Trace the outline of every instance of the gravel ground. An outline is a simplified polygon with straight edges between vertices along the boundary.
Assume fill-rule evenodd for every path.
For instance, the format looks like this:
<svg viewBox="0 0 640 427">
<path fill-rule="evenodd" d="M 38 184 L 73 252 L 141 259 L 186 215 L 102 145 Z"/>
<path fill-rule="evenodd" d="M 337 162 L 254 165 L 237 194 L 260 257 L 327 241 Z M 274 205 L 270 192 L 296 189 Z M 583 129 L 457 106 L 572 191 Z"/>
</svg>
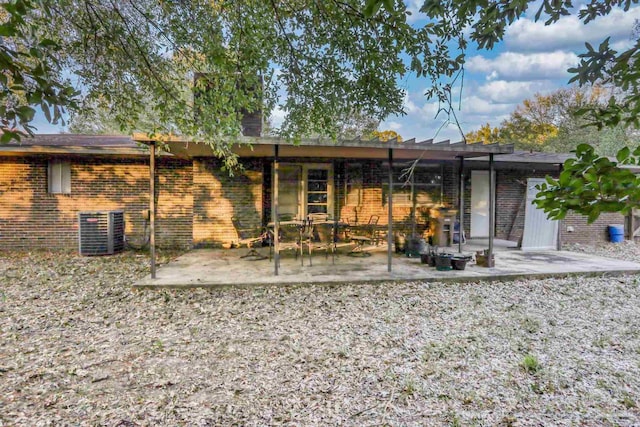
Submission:
<svg viewBox="0 0 640 427">
<path fill-rule="evenodd" d="M 247 425 L 640 425 L 640 285 L 637 276 L 460 284 L 416 283 L 243 289 L 218 291 L 131 291 L 130 284 L 146 273 L 146 257 L 133 254 L 94 258 L 55 254 L 0 254 L 0 425 L 106 425 L 110 426 Z"/>
<path fill-rule="evenodd" d="M 589 253 L 600 256 L 635 262 L 640 262 L 640 245 L 627 240 L 617 244 L 607 243 L 601 243 L 595 246 L 589 246 L 577 244 L 566 245 L 563 249 L 576 252 Z"/>
</svg>

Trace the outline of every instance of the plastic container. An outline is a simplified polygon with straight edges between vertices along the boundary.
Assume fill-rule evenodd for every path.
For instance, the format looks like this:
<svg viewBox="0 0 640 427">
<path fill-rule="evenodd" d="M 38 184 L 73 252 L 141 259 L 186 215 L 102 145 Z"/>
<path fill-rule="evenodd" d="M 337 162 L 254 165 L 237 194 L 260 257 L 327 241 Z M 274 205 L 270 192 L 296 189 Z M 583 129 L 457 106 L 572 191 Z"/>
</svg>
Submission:
<svg viewBox="0 0 640 427">
<path fill-rule="evenodd" d="M 614 225 L 609 225 L 608 228 L 609 237 L 609 241 L 613 243 L 619 243 L 624 241 L 624 225 L 616 224 Z"/>
<path fill-rule="evenodd" d="M 465 270 L 467 262 L 469 261 L 470 257 L 453 257 L 451 260 L 451 264 L 453 269 L 456 270 Z"/>
<path fill-rule="evenodd" d="M 437 270 L 440 271 L 448 271 L 452 270 L 452 255 L 450 254 L 438 254 L 435 258 L 435 265 Z"/>
</svg>

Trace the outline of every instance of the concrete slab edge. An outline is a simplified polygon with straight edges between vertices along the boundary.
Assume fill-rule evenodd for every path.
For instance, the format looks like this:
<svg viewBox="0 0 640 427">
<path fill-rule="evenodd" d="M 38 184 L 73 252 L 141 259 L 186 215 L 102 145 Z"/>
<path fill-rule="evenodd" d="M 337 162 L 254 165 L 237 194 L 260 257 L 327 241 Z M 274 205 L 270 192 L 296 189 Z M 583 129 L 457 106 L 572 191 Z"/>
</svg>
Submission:
<svg viewBox="0 0 640 427">
<path fill-rule="evenodd" d="M 223 283 L 173 284 L 161 284 L 145 283 L 132 285 L 133 290 L 203 289 L 217 290 L 274 287 L 289 287 L 294 288 L 312 286 L 334 287 L 354 284 L 359 285 L 377 285 L 385 283 L 395 284 L 409 282 L 442 283 L 466 283 L 497 282 L 509 282 L 526 279 L 536 280 L 554 278 L 583 277 L 616 277 L 640 274 L 640 269 L 636 270 L 621 270 L 578 272 L 546 273 L 524 273 L 504 274 L 482 277 L 449 277 L 431 278 L 397 279 L 353 280 L 349 281 L 315 282 L 262 283 Z"/>
</svg>

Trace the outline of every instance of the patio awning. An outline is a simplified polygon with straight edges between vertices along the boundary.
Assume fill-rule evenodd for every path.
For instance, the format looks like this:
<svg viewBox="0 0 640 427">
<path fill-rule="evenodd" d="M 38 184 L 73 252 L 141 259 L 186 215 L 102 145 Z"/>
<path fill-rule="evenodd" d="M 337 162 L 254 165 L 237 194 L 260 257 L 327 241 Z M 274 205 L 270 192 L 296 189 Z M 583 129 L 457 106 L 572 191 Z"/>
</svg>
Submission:
<svg viewBox="0 0 640 427">
<path fill-rule="evenodd" d="M 418 141 L 414 139 L 398 142 L 394 139 L 389 141 L 355 139 L 348 140 L 304 139 L 297 143 L 285 139 L 268 137 L 240 137 L 238 143 L 232 144 L 232 151 L 241 157 L 272 157 L 274 153 L 274 147 L 279 146 L 279 158 L 293 157 L 302 158 L 306 157 L 376 159 L 387 159 L 389 149 L 393 150 L 394 158 L 398 160 L 430 159 L 437 160 L 454 160 L 461 157 L 467 158 L 482 157 L 492 154 L 508 154 L 513 153 L 514 149 L 513 145 L 488 144 L 459 142 L 451 143 L 447 140 L 438 142 L 432 140 Z M 214 151 L 206 144 L 173 137 L 160 139 L 169 152 L 178 157 L 186 158 L 215 156 Z M 134 141 L 148 144 L 154 141 L 145 134 L 134 134 Z"/>
</svg>

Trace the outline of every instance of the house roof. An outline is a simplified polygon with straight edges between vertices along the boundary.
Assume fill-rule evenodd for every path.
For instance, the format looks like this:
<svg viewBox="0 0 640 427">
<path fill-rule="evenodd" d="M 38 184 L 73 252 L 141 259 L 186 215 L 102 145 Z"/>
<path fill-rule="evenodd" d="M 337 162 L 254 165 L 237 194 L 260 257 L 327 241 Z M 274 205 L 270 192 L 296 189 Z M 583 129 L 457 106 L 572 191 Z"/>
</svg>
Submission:
<svg viewBox="0 0 640 427">
<path fill-rule="evenodd" d="M 575 155 L 568 153 L 549 153 L 522 151 L 513 151 L 513 145 L 490 145 L 441 142 L 435 143 L 431 140 L 417 142 L 413 139 L 402 142 L 393 141 L 387 142 L 376 140 L 348 140 L 334 141 L 318 139 L 304 139 L 297 145 L 285 140 L 276 138 L 254 138 L 244 137 L 232 149 L 242 157 L 273 157 L 275 144 L 279 146 L 280 156 L 285 157 L 358 157 L 387 158 L 389 148 L 394 149 L 394 157 L 409 159 L 422 155 L 424 159 L 450 159 L 460 156 L 467 157 L 470 161 L 487 162 L 489 158 L 488 153 L 493 153 L 495 161 L 501 163 L 558 165 Z M 0 145 L 0 154 L 78 154 L 136 156 L 148 156 L 148 150 L 146 146 L 150 141 L 145 135 L 137 134 L 133 136 L 107 135 L 39 134 L 31 138 L 24 138 L 19 142 Z M 171 155 L 182 157 L 213 156 L 212 150 L 205 144 L 199 144 L 175 138 L 167 142 Z"/>
<path fill-rule="evenodd" d="M 4 155 L 45 154 L 69 154 L 123 156 L 148 156 L 148 149 L 135 141 L 129 136 L 105 135 L 48 134 L 38 134 L 33 137 L 23 137 L 20 142 L 12 141 L 7 144 L 0 144 L 0 152 Z"/>
<path fill-rule="evenodd" d="M 278 155 L 283 158 L 290 157 L 358 158 L 379 159 L 387 159 L 389 149 L 393 149 L 393 157 L 399 159 L 419 159 L 452 160 L 458 157 L 471 157 L 486 156 L 490 154 L 507 154 L 513 152 L 513 145 L 504 145 L 494 144 L 484 145 L 479 143 L 471 144 L 464 142 L 451 143 L 447 140 L 438 142 L 432 140 L 418 141 L 412 139 L 400 142 L 394 139 L 389 141 L 354 139 L 350 140 L 304 139 L 295 143 L 286 139 L 267 137 L 240 137 L 237 143 L 232 145 L 232 150 L 241 157 L 274 157 L 276 145 L 279 151 Z M 169 152 L 179 157 L 199 157 L 214 156 L 213 152 L 207 144 L 199 144 L 182 138 L 170 137 L 162 139 L 162 144 L 168 148 Z M 145 134 L 134 134 L 134 140 L 147 144 L 154 142 Z"/>
<path fill-rule="evenodd" d="M 290 157 L 359 158 L 387 159 L 389 149 L 393 149 L 394 158 L 410 160 L 420 158 L 424 159 L 449 160 L 462 156 L 467 158 L 485 156 L 491 153 L 499 155 L 513 153 L 513 145 L 494 145 L 470 144 L 463 142 L 451 143 L 447 140 L 438 142 L 432 140 L 418 141 L 414 139 L 399 142 L 394 139 L 389 141 L 353 139 L 349 140 L 305 139 L 297 143 L 285 139 L 266 137 L 242 137 L 232 146 L 232 150 L 241 157 L 273 157 L 277 145 L 279 149 L 279 156 L 283 158 Z M 38 134 L 31 138 L 24 138 L 19 142 L 13 142 L 0 146 L 0 152 L 6 155 L 37 154 L 60 154 L 138 156 L 148 155 L 147 145 L 152 141 L 144 134 L 136 134 L 134 136 L 102 135 L 52 134 Z M 186 158 L 216 156 L 208 145 L 178 138 L 164 139 L 163 143 L 168 152 L 163 154 Z"/>
<path fill-rule="evenodd" d="M 550 164 L 563 164 L 567 159 L 575 157 L 575 155 L 571 153 L 551 153 L 541 152 L 519 151 L 514 151 L 513 153 L 507 154 L 496 155 L 493 160 L 508 163 L 527 163 Z M 488 156 L 483 157 L 477 157 L 472 159 L 472 161 L 490 161 Z"/>
</svg>

